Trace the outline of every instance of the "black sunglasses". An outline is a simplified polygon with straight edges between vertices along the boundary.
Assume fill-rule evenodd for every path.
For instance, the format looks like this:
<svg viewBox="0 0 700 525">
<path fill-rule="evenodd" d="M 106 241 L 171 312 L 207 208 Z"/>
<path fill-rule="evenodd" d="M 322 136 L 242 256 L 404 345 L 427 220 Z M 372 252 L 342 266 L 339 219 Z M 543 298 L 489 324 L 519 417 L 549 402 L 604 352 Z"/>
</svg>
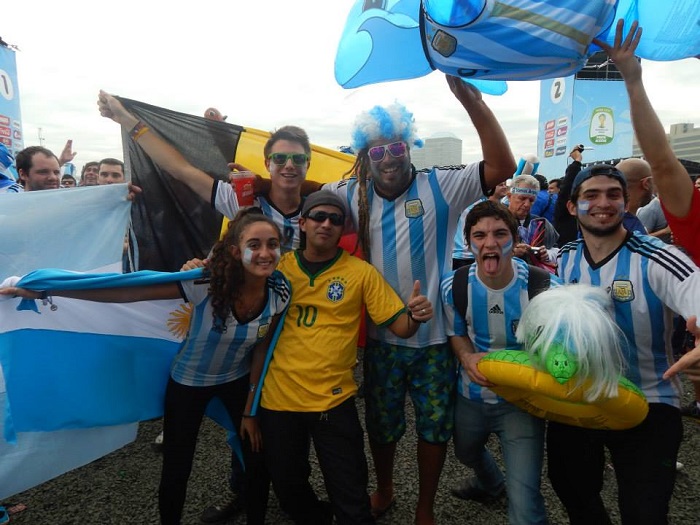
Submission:
<svg viewBox="0 0 700 525">
<path fill-rule="evenodd" d="M 342 226 L 344 223 L 344 215 L 337 213 L 330 213 L 323 211 L 316 211 L 318 212 L 308 214 L 307 218 L 312 220 L 316 222 L 322 223 L 326 221 L 326 220 L 330 220 L 331 224 L 335 226 Z"/>
</svg>

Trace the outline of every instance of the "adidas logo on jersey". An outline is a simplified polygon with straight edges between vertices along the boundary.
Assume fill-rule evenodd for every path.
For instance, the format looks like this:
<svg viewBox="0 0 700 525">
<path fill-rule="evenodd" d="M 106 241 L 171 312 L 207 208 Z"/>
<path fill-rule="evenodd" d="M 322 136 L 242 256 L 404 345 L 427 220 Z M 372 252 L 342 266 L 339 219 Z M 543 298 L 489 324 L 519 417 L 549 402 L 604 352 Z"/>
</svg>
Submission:
<svg viewBox="0 0 700 525">
<path fill-rule="evenodd" d="M 495 305 L 489 309 L 489 314 L 504 314 L 503 310 L 500 308 L 498 304 Z"/>
</svg>

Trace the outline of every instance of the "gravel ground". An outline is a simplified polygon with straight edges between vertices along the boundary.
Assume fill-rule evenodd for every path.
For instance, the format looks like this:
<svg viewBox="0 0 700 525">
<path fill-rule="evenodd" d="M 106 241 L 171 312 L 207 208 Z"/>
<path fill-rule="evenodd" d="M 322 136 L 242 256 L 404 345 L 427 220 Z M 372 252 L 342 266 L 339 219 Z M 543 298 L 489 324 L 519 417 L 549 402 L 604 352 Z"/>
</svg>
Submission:
<svg viewBox="0 0 700 525">
<path fill-rule="evenodd" d="M 12 523 L 19 525 L 65 525 L 158 524 L 157 489 L 162 456 L 153 450 L 151 445 L 161 428 L 160 420 L 141 423 L 137 440 L 128 446 L 92 463 L 11 498 L 12 503 L 22 502 L 27 506 L 26 510 L 12 517 Z M 208 420 L 202 425 L 182 523 L 188 525 L 199 523 L 199 514 L 205 507 L 226 497 L 229 454 L 224 431 Z M 505 500 L 486 505 L 458 500 L 450 495 L 449 488 L 467 473 L 467 469 L 457 461 L 450 446 L 436 503 L 437 521 L 442 525 L 465 523 L 472 525 L 494 525 L 507 523 L 507 512 Z M 685 434 L 679 457 L 684 466 L 679 472 L 671 505 L 670 520 L 671 525 L 700 525 L 700 508 L 697 496 L 700 492 L 700 425 L 692 420 L 684 420 Z M 415 437 L 407 434 L 399 447 L 395 476 L 397 505 L 379 521 L 378 525 L 413 524 L 412 512 L 417 500 L 417 470 L 415 460 Z M 543 489 L 551 525 L 568 523 L 562 507 L 552 490 L 545 473 L 543 480 Z M 620 523 L 617 511 L 614 474 L 610 469 L 606 474 L 603 496 L 614 523 Z M 273 493 L 267 523 L 285 525 L 292 523 L 280 512 Z M 319 495 L 324 495 L 324 491 L 318 468 L 314 466 L 313 482 Z M 245 524 L 244 517 L 238 517 L 230 523 Z M 490 447 L 498 454 L 498 443 L 492 440 Z M 686 384 L 686 402 L 690 397 L 691 386 Z M 363 410 L 361 399 L 357 405 Z"/>
</svg>

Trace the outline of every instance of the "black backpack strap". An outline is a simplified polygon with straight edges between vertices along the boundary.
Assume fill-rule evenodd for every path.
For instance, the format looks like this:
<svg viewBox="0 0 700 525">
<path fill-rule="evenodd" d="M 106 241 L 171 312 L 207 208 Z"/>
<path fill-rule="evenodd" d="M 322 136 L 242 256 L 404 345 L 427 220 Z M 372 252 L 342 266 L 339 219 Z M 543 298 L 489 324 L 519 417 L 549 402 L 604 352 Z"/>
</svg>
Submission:
<svg viewBox="0 0 700 525">
<path fill-rule="evenodd" d="M 531 299 L 540 293 L 549 289 L 550 285 L 550 278 L 551 274 L 546 270 L 532 265 L 528 265 L 529 272 L 528 279 L 528 298 Z"/>
<path fill-rule="evenodd" d="M 466 312 L 468 301 L 468 282 L 469 270 L 472 264 L 468 264 L 456 270 L 453 279 L 452 291 L 455 308 L 463 320 L 466 319 Z"/>
</svg>

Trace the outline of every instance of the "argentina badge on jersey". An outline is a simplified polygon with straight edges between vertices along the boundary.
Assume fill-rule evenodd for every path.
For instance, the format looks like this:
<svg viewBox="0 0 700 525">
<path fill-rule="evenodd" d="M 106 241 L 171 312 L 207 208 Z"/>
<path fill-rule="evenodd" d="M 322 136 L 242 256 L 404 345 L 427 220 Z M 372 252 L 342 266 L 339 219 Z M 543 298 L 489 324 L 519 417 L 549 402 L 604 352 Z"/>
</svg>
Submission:
<svg viewBox="0 0 700 525">
<path fill-rule="evenodd" d="M 612 282 L 611 291 L 611 295 L 614 300 L 620 302 L 630 302 L 634 300 L 635 296 L 634 292 L 634 288 L 632 282 L 628 280 L 616 280 Z"/>
<path fill-rule="evenodd" d="M 269 322 L 264 324 L 260 324 L 257 331 L 257 339 L 261 339 L 265 337 L 267 334 L 270 326 Z"/>
<path fill-rule="evenodd" d="M 417 218 L 423 216 L 425 212 L 421 199 L 413 199 L 411 200 L 407 200 L 404 205 L 405 209 L 405 216 L 410 219 L 411 218 Z"/>
</svg>

